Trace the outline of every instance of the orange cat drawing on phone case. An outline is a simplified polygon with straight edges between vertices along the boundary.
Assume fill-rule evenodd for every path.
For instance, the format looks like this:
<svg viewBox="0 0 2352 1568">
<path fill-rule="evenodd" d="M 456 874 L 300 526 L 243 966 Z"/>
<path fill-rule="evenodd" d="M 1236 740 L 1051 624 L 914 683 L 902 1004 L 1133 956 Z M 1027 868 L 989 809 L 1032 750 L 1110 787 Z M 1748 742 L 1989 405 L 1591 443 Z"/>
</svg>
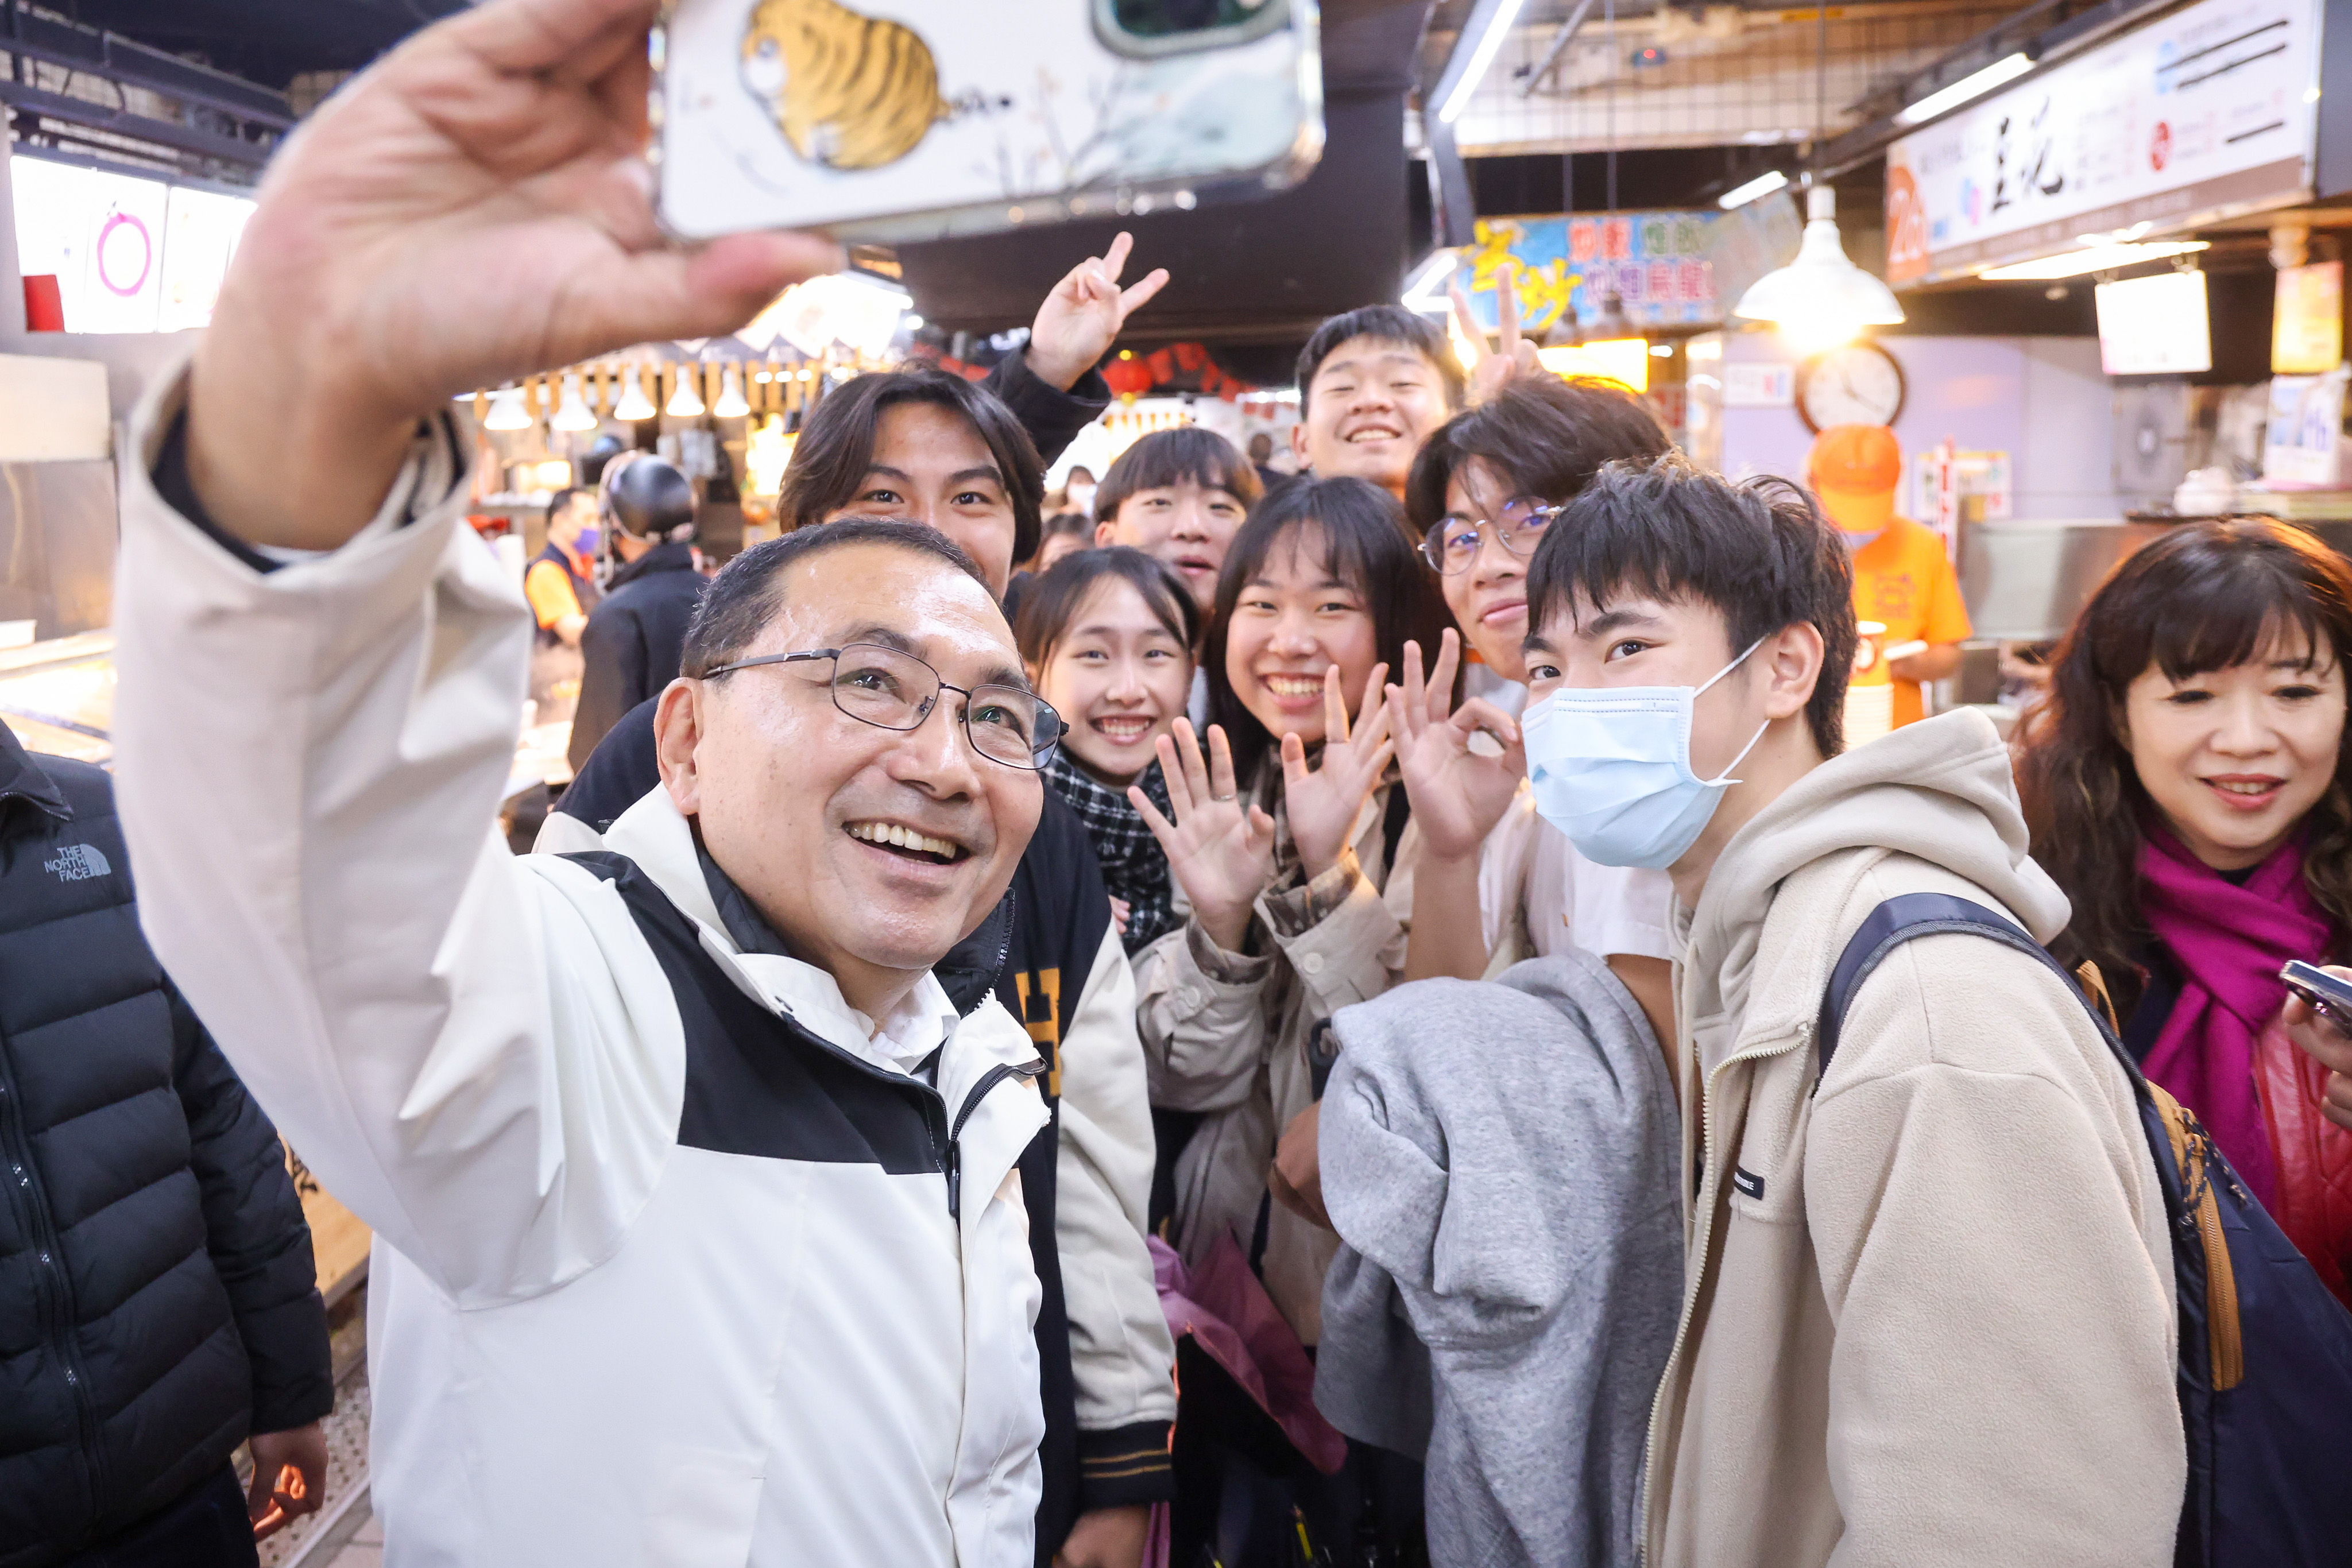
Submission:
<svg viewBox="0 0 2352 1568">
<path fill-rule="evenodd" d="M 873 169 L 896 162 L 913 151 L 932 125 L 953 111 L 940 93 L 933 52 L 919 35 L 898 22 L 865 16 L 833 0 L 762 0 L 753 8 L 741 47 L 740 79 L 761 102 L 799 157 L 827 168 L 847 171 Z"/>
</svg>

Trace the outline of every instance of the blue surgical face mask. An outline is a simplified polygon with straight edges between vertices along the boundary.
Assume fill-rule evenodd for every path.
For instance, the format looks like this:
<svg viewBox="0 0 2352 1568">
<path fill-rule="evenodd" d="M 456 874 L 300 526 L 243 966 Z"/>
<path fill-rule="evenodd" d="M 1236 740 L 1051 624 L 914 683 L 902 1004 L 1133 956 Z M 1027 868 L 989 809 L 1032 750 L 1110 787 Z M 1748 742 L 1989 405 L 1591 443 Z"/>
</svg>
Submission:
<svg viewBox="0 0 2352 1568">
<path fill-rule="evenodd" d="M 572 547 L 574 554 L 583 557 L 593 556 L 598 549 L 602 538 L 601 528 L 592 525 L 580 529 Z"/>
<path fill-rule="evenodd" d="M 1715 780 L 1701 780 L 1691 768 L 1690 749 L 1695 699 L 1754 653 L 1760 639 L 1703 685 L 1559 689 L 1529 708 L 1520 719 L 1536 807 L 1541 817 L 1562 831 L 1586 859 L 1603 865 L 1657 869 L 1670 866 L 1686 852 L 1708 823 L 1726 789 L 1740 781 L 1728 776 L 1763 736 L 1769 719 Z"/>
</svg>

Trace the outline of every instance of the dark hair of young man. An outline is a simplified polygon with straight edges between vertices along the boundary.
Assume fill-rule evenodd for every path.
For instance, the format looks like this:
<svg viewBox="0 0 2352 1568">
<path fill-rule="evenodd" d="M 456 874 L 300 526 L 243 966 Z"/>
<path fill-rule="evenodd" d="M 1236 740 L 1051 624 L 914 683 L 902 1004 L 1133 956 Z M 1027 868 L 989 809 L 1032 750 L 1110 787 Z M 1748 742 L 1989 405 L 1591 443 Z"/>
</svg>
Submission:
<svg viewBox="0 0 2352 1568">
<path fill-rule="evenodd" d="M 1223 436 L 1196 425 L 1151 433 L 1139 438 L 1116 460 L 1096 490 L 1093 511 L 1097 523 L 1112 520 L 1126 499 L 1142 491 L 1171 486 L 1189 481 L 1203 488 L 1224 490 L 1247 508 L 1258 501 L 1265 487 L 1254 466 Z"/>
<path fill-rule="evenodd" d="M 1529 627 L 1631 594 L 1663 602 L 1704 603 L 1722 613 L 1731 657 L 1789 626 L 1805 622 L 1817 628 L 1824 645 L 1822 666 L 1805 715 L 1813 740 L 1824 759 L 1843 750 L 1843 702 L 1857 641 L 1850 552 L 1807 492 L 1786 480 L 1765 477 L 1737 484 L 1696 468 L 1678 454 L 1647 462 L 1604 465 L 1541 537 L 1528 568 Z"/>
<path fill-rule="evenodd" d="M 592 489 L 575 486 L 559 489 L 551 496 L 543 513 L 544 519 L 551 524 L 564 513 L 565 509 L 575 497 L 594 497 L 595 492 Z"/>
<path fill-rule="evenodd" d="M 1416 351 L 1438 369 L 1449 407 L 1459 407 L 1465 394 L 1466 382 L 1444 330 L 1435 321 L 1401 305 L 1384 304 L 1363 307 L 1328 318 L 1319 325 L 1300 354 L 1296 371 L 1300 401 L 1300 418 L 1304 419 L 1311 394 L 1311 383 L 1326 360 L 1344 343 L 1361 337 L 1398 344 Z"/>
<path fill-rule="evenodd" d="M 799 528 L 776 539 L 764 541 L 737 555 L 713 579 L 700 599 L 682 645 L 681 674 L 702 679 L 708 671 L 733 661 L 753 645 L 782 607 L 781 574 L 796 561 L 821 551 L 860 543 L 883 543 L 929 555 L 964 572 L 986 588 L 986 580 L 979 568 L 955 542 L 926 525 L 888 518 L 847 517 Z"/>
<path fill-rule="evenodd" d="M 1402 666 L 1402 644 L 1412 639 L 1431 657 L 1451 619 L 1433 573 L 1408 539 L 1398 504 L 1388 492 L 1360 478 L 1301 478 L 1262 502 L 1237 530 L 1224 559 L 1201 662 L 1207 674 L 1210 721 L 1225 728 L 1241 789 L 1249 789 L 1274 739 L 1233 690 L 1226 670 L 1227 627 L 1244 591 L 1278 550 L 1289 548 L 1292 536 L 1306 529 L 1319 532 L 1325 571 L 1355 591 L 1373 621 L 1378 657 L 1394 675 Z"/>
<path fill-rule="evenodd" d="M 1595 378 L 1564 379 L 1548 374 L 1515 378 L 1477 407 L 1455 415 L 1429 438 L 1413 463 L 1406 486 L 1405 509 L 1415 536 L 1423 535 L 1447 512 L 1447 486 L 1471 459 L 1481 460 L 1509 484 L 1511 494 L 1558 506 L 1575 497 L 1606 462 L 1654 459 L 1675 450 L 1671 438 L 1647 403 L 1619 382 Z"/>
<path fill-rule="evenodd" d="M 1122 578 L 1133 586 L 1156 620 L 1188 650 L 1196 643 L 1200 613 L 1190 589 L 1170 567 L 1144 551 L 1129 547 L 1113 546 L 1087 550 L 1066 558 L 1030 583 L 1020 606 L 1016 633 L 1023 661 L 1033 668 L 1042 667 L 1098 584 L 1108 578 Z"/>
<path fill-rule="evenodd" d="M 828 392 L 803 422 L 778 499 L 778 516 L 787 532 L 822 521 L 826 514 L 853 503 L 871 467 L 881 416 L 891 406 L 905 402 L 931 403 L 962 415 L 989 448 L 1014 510 L 1015 536 L 1012 558 L 1016 562 L 1033 557 L 1039 543 L 1045 467 L 1029 435 L 1008 406 L 981 385 L 937 370 L 867 372 Z"/>
</svg>

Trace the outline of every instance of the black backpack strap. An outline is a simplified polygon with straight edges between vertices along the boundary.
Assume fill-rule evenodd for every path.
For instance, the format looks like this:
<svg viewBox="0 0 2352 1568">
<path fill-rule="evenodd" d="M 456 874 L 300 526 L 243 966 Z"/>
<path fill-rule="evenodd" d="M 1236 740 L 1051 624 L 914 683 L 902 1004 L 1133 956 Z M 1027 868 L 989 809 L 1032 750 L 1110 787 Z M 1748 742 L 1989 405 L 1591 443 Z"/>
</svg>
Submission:
<svg viewBox="0 0 2352 1568">
<path fill-rule="evenodd" d="M 1856 931 L 1835 965 L 1822 1007 L 1817 1031 L 1818 1061 L 1815 1089 L 1834 1054 L 1843 1017 L 1861 985 L 1894 948 L 1917 937 L 1939 934 L 1962 933 L 1990 938 L 2036 959 L 2059 977 L 2084 1005 L 2111 1051 L 2133 1082 L 2136 1093 L 2142 1092 L 2139 1070 L 2087 997 L 2054 956 L 2011 920 L 1973 901 L 1949 894 L 1923 893 L 1896 896 L 1878 905 Z"/>
</svg>

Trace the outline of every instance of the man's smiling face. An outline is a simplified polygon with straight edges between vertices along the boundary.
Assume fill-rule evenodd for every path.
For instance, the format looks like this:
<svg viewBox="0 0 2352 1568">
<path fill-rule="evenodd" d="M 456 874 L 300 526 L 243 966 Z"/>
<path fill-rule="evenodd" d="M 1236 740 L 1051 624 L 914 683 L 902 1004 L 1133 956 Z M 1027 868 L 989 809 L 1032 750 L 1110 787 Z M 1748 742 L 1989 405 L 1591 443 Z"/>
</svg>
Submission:
<svg viewBox="0 0 2352 1568">
<path fill-rule="evenodd" d="M 1437 366 L 1409 344 L 1366 336 L 1345 340 L 1322 361 L 1307 386 L 1305 416 L 1293 429 L 1294 455 L 1318 477 L 1348 476 L 1362 478 L 1401 496 L 1412 462 L 1424 442 L 1450 415 L 1445 382 Z"/>
<path fill-rule="evenodd" d="M 833 701 L 830 660 L 747 668 L 673 687 L 664 697 L 656 726 L 666 785 L 681 811 L 696 817 L 710 854 L 798 956 L 829 971 L 853 998 L 928 968 L 980 923 L 1003 896 L 1040 815 L 1043 785 L 1038 774 L 977 756 L 964 735 L 962 695 L 942 690 L 937 706 L 911 731 L 888 730 L 850 716 Z M 761 636 L 730 659 L 873 643 L 914 654 L 955 686 L 1028 685 L 1004 617 L 982 584 L 949 562 L 898 545 L 866 541 L 819 550 L 782 568 L 773 591 L 780 603 Z"/>
</svg>

